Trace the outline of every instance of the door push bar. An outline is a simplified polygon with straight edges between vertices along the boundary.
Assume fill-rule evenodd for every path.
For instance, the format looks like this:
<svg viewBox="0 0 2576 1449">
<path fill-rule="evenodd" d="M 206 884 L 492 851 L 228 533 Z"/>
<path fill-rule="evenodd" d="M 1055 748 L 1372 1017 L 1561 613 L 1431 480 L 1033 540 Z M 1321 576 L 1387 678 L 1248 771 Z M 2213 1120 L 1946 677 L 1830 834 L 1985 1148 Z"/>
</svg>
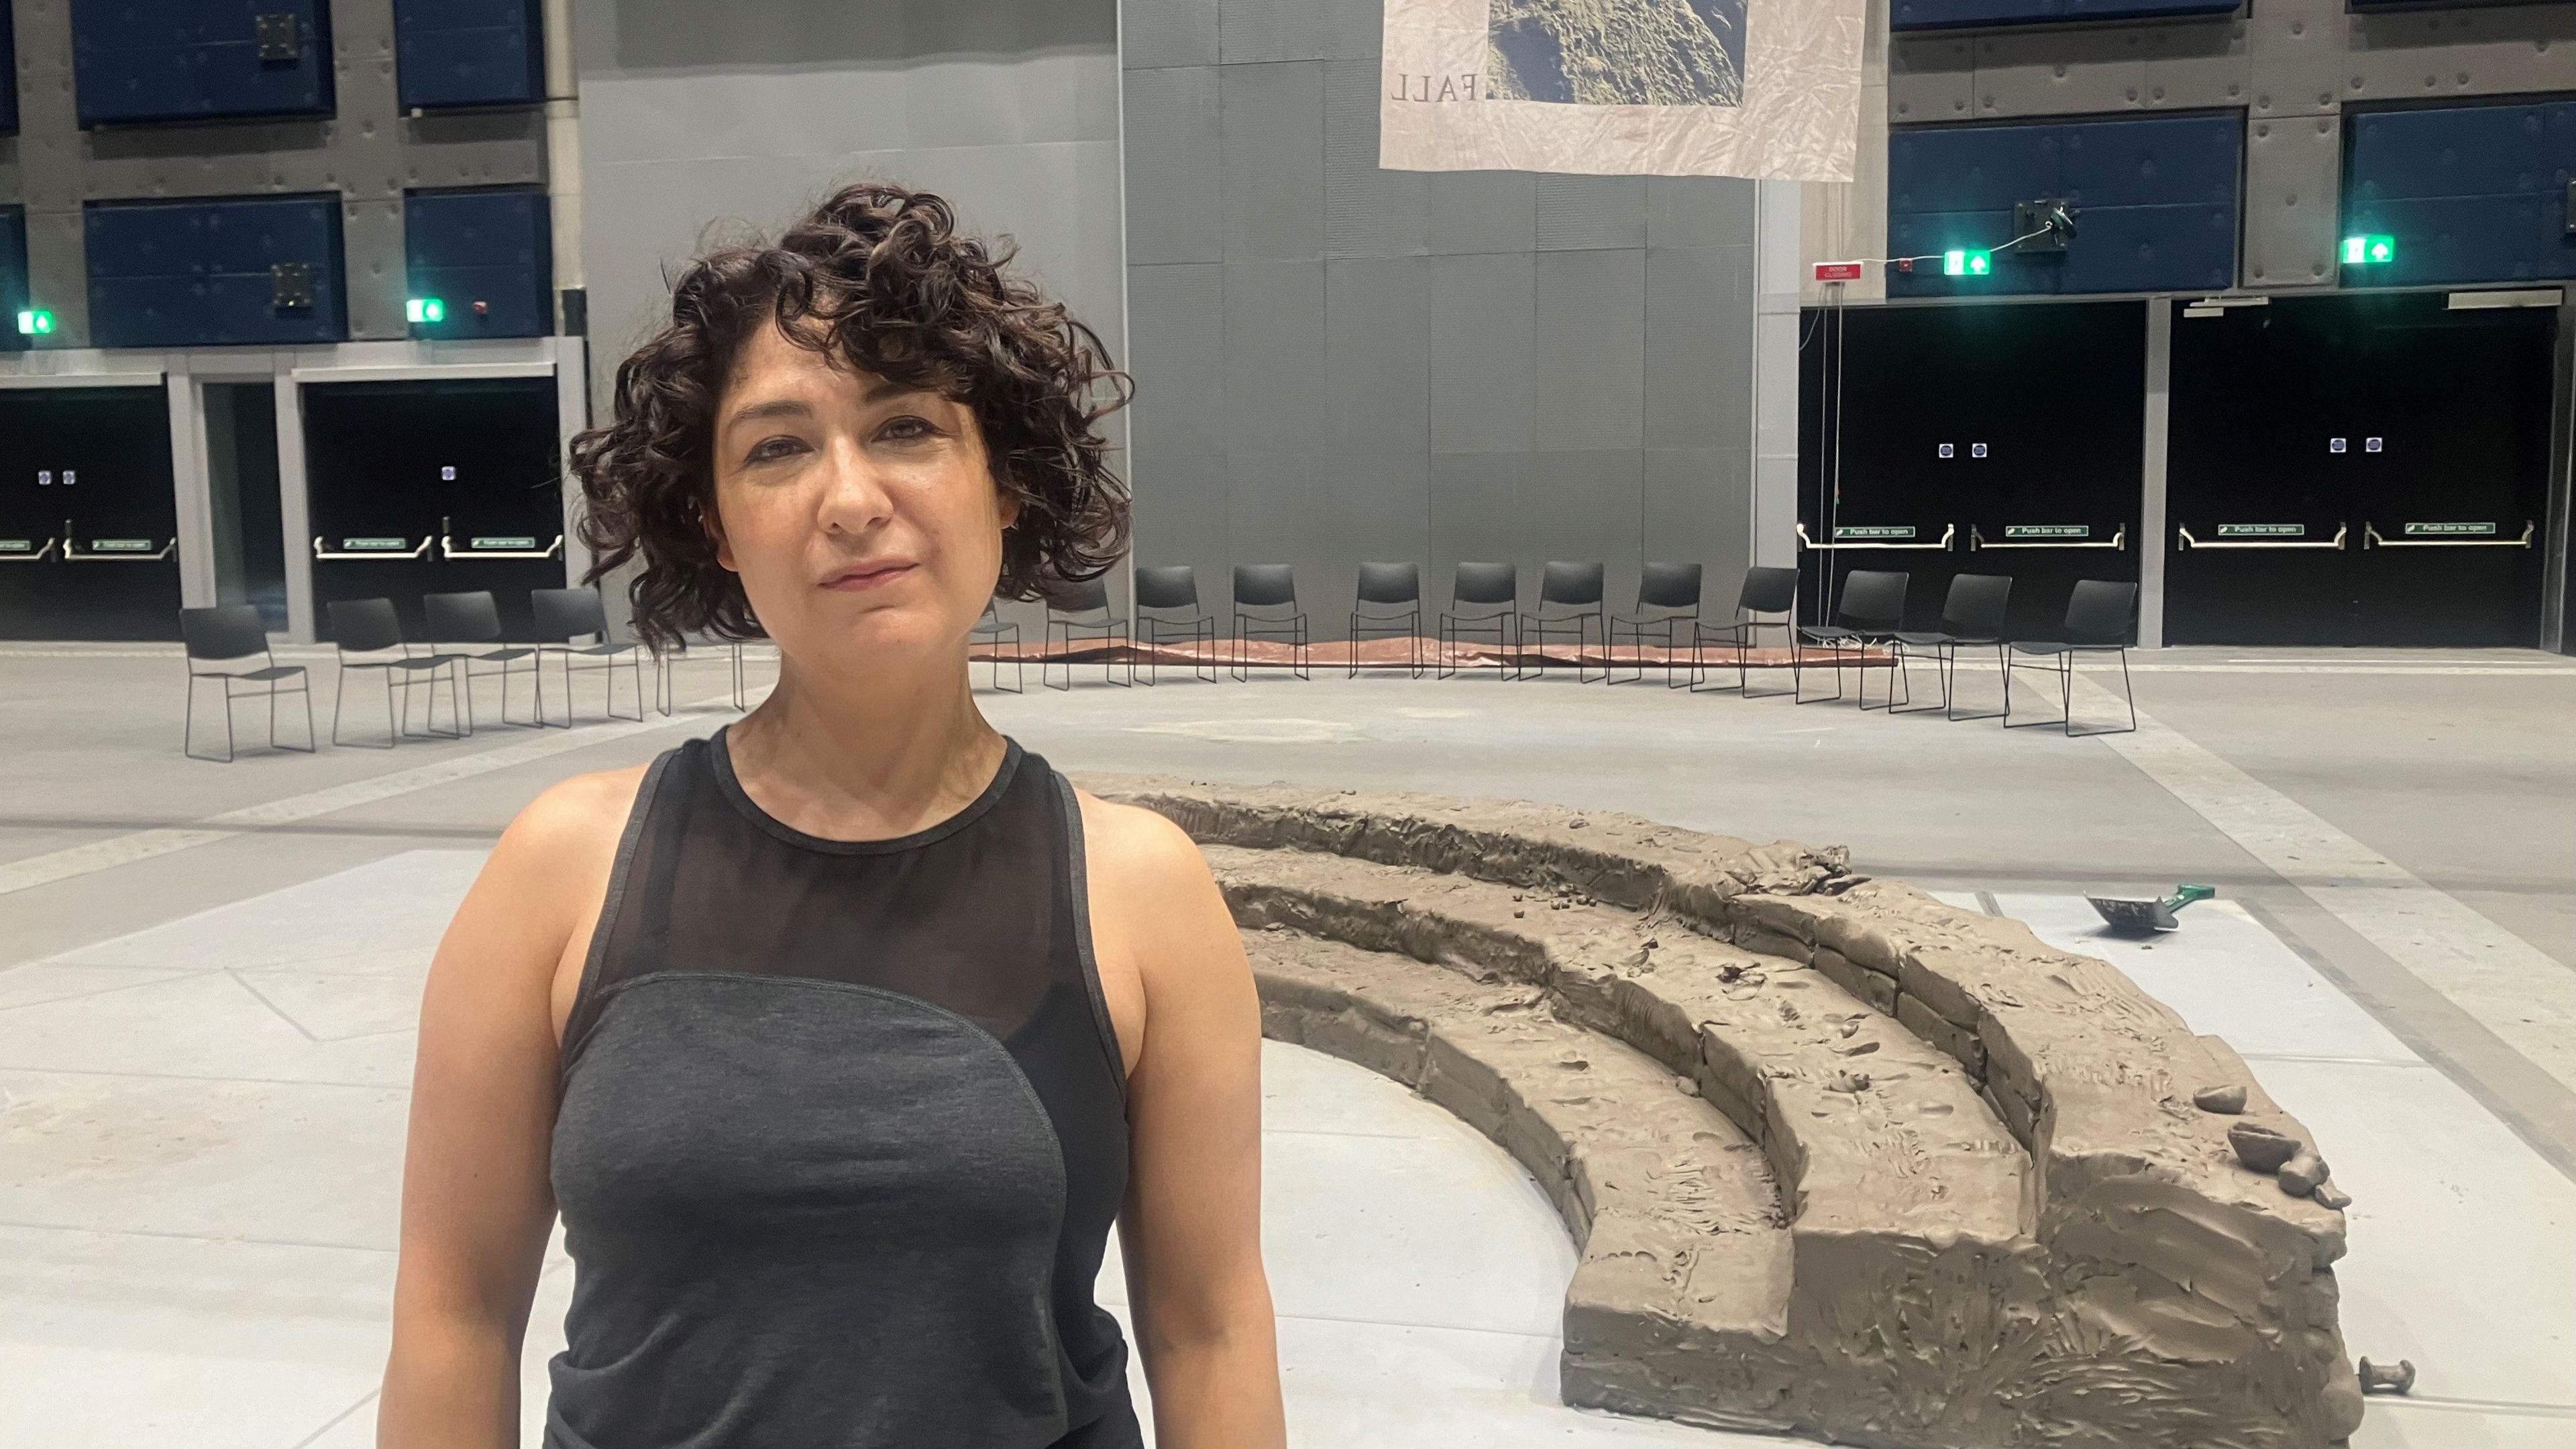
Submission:
<svg viewBox="0 0 2576 1449">
<path fill-rule="evenodd" d="M 42 546 L 31 550 L 14 550 L 0 551 L 0 562 L 39 562 L 51 556 L 56 542 L 52 537 L 42 540 Z M 17 543 L 33 543 L 34 540 L 11 540 Z"/>
<path fill-rule="evenodd" d="M 313 541 L 314 558 L 318 560 L 354 560 L 417 559 L 425 556 L 436 540 L 428 537 L 423 538 L 417 548 L 404 549 L 398 546 L 386 548 L 329 550 L 323 537 L 317 535 Z M 393 539 L 387 541 L 400 546 L 407 539 Z M 343 539 L 344 545 L 352 540 Z"/>
<path fill-rule="evenodd" d="M 1796 535 L 1803 549 L 1818 551 L 1842 549 L 1897 550 L 1928 550 L 1949 551 L 1955 536 L 1955 523 L 1946 525 L 1942 536 L 1938 542 L 1896 542 L 1865 539 L 1839 540 L 1818 544 L 1808 534 L 1801 520 L 1796 526 Z"/>
<path fill-rule="evenodd" d="M 2378 534 L 2373 523 L 2365 522 L 2365 547 L 2460 547 L 2467 546 L 2528 548 L 2532 546 L 2537 522 L 2527 520 L 2525 529 L 2519 537 L 2461 537 L 2455 536 L 2388 539 Z"/>
<path fill-rule="evenodd" d="M 2009 548 L 2077 549 L 2104 549 L 2125 550 L 2125 521 L 2115 527 L 2115 536 L 2112 540 L 2068 541 L 2044 539 L 2017 541 L 1984 541 L 1977 525 L 1971 524 L 1970 551 Z"/>
<path fill-rule="evenodd" d="M 563 548 L 565 538 L 559 533 L 548 547 L 541 549 L 533 547 L 482 548 L 483 539 L 469 539 L 469 547 L 457 548 L 448 531 L 453 525 L 450 519 L 442 517 L 442 531 L 437 541 L 442 559 L 545 559 L 557 556 Z"/>
<path fill-rule="evenodd" d="M 2346 545 L 2349 525 L 2339 522 L 2337 532 L 2331 540 L 2279 540 L 2267 538 L 2226 539 L 2206 541 L 2195 539 L 2186 526 L 2178 526 L 2179 548 L 2186 549 L 2240 548 L 2245 549 L 2320 549 L 2343 550 Z"/>
<path fill-rule="evenodd" d="M 154 561 L 168 559 L 175 549 L 176 539 L 172 539 L 157 551 L 150 551 L 148 539 L 124 540 L 93 540 L 93 550 L 81 551 L 73 534 L 73 520 L 65 519 L 62 541 L 62 558 L 66 561 Z M 132 548 L 97 549 L 96 545 L 103 542 L 138 545 Z"/>
</svg>

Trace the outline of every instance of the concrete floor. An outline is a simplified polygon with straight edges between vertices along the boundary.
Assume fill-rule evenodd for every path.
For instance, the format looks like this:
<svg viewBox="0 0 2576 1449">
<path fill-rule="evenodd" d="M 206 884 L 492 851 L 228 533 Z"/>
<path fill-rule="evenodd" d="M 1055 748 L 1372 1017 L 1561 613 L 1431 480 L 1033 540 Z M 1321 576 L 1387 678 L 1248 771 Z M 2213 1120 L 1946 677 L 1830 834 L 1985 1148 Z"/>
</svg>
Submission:
<svg viewBox="0 0 2576 1449">
<path fill-rule="evenodd" d="M 2425 1127 L 2424 1192 L 2408 1196 L 2406 1148 L 2378 1148 L 2383 1231 L 2443 1235 L 2439 1196 L 2560 1203 L 2576 1173 L 2576 786 L 2576 662 L 2537 654 L 2197 650 L 2138 657 L 2139 734 L 2069 740 L 2054 733 L 1642 687 L 1388 677 L 1103 688 L 1095 671 L 1073 691 L 987 696 L 993 720 L 1062 767 L 1511 795 L 1641 813 L 1740 836 L 1850 843 L 1859 869 L 1998 899 L 2053 933 L 2082 927 L 2041 917 L 2089 891 L 2144 895 L 2186 880 L 2214 884 L 2274 957 L 2304 966 L 2334 1009 L 2284 1056 L 2356 1060 L 2258 1063 L 2267 1083 L 2321 1076 L 2301 1110 L 2339 1143 L 2386 1119 Z M 101 1097 L 148 1097 L 80 1164 L 6 1173 L 9 1277 L 26 1286 L 153 1296 L 165 1272 L 34 1204 L 138 1163 L 189 1175 L 169 1122 L 206 1110 L 203 1076 L 240 1077 L 239 1063 L 173 1067 L 181 1049 L 234 1055 L 241 1045 L 182 1011 L 152 1031 L 28 1032 L 70 988 L 114 984 L 166 995 L 171 972 L 227 964 L 286 1020 L 320 1012 L 291 1047 L 384 1120 L 304 1144 L 243 1085 L 212 1091 L 238 1151 L 344 1151 L 391 1222 L 383 1153 L 398 1149 L 401 1072 L 377 1057 L 409 1022 L 408 957 L 359 943 L 408 930 L 423 951 L 445 909 L 433 896 L 383 905 L 347 935 L 282 947 L 274 924 L 235 938 L 194 923 L 153 960 L 44 960 L 413 851 L 479 852 L 527 797 L 562 774 L 636 761 L 731 716 L 720 662 L 682 665 L 679 716 L 566 731 L 488 730 L 467 741 L 247 757 L 229 768 L 179 759 L 176 651 L 0 645 L 0 748 L 13 763 L 0 802 L 0 1022 L 0 1073 L 41 1072 Z M 2561 1332 L 2549 1389 L 2520 1378 L 2454 1382 L 2460 1412 L 2381 1443 L 2543 1443 L 2576 1412 Z M 35 1143 L 79 1113 L 55 1090 L 0 1103 L 0 1145 Z M 115 1212 L 177 1218 L 125 1228 L 236 1239 L 194 1198 L 126 1194 Z M 2381 1323 L 2448 1361 L 2511 1358 L 2420 1330 L 2403 1312 Z M 2556 1207 L 2469 1228 L 2509 1248 L 2512 1232 L 2567 1234 Z M 2308 1017 L 2249 988 L 2211 1003 L 2271 1002 L 2227 1033 Z M 259 1236 L 335 1252 L 360 1246 L 271 1221 Z M 2341 1120 L 2327 1114 L 2392 1080 L 2424 1083 Z M 1523 1398 L 1542 1388 L 1506 1353 L 1491 1364 Z M 2095 674 L 2078 698 L 2089 719 L 2115 708 Z M 0 1387 L 0 1439 L 51 1444 L 7 1429 L 20 1391 Z M 256 1375 L 225 1387 L 224 1405 L 266 1401 Z M 328 730 L 331 670 L 315 658 L 320 719 Z M 335 1289 L 364 1324 L 362 1273 Z M 2153 987 L 2192 1014 L 2190 981 Z M 2446 1280 L 2438 1258 L 2400 1301 Z M 315 1443 L 361 1443 L 346 1419 Z M 176 1274 L 196 1237 L 168 1238 Z M 318 952 L 356 969 L 297 969 Z"/>
</svg>

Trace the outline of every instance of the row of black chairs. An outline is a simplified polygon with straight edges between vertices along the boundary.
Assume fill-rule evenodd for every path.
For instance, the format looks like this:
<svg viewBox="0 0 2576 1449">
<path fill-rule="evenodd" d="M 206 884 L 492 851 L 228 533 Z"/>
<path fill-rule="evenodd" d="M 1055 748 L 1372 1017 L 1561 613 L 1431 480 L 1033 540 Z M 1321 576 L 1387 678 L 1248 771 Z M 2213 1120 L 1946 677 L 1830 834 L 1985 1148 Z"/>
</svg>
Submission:
<svg viewBox="0 0 2576 1449">
<path fill-rule="evenodd" d="M 1938 631 L 1903 629 L 1908 573 L 1853 569 L 1827 622 L 1797 623 L 1798 569 L 1753 567 L 1742 578 L 1733 619 L 1721 624 L 1702 618 L 1702 565 L 1652 561 L 1642 567 L 1634 608 L 1616 615 L 1605 606 L 1605 567 L 1600 562 L 1549 562 L 1542 567 L 1535 609 L 1520 608 L 1518 567 L 1508 562 L 1461 562 L 1455 569 L 1449 606 L 1435 616 L 1438 676 L 1457 673 L 1452 656 L 1461 640 L 1492 633 L 1496 669 L 1516 678 L 1544 675 L 1548 642 L 1570 634 L 1579 682 L 1592 677 L 1581 656 L 1596 634 L 1604 648 L 1600 682 L 1612 682 L 1619 643 L 1638 646 L 1635 681 L 1645 677 L 1644 644 L 1661 642 L 1667 686 L 1698 688 L 1732 660 L 1739 691 L 1749 693 L 1754 668 L 1787 667 L 1801 704 L 1841 699 L 1844 669 L 1859 671 L 1857 704 L 1867 709 L 1867 669 L 1889 670 L 1888 711 L 1911 711 L 1911 663 L 1930 661 L 1940 681 L 1940 708 L 1948 719 L 1994 717 L 1956 713 L 1955 676 L 1961 650 L 1993 648 L 2003 683 L 2003 720 L 2011 727 L 2012 679 L 2018 668 L 2044 667 L 2057 675 L 2062 724 L 2071 735 L 2073 662 L 2086 653 L 2118 654 L 2132 730 L 2136 721 L 2125 656 L 2135 628 L 2136 584 L 2089 580 L 2076 583 L 2056 639 L 2010 639 L 2005 624 L 2013 580 L 2001 575 L 1960 574 L 1952 580 Z M 1202 607 L 1190 565 L 1137 566 L 1133 617 L 1118 614 L 1100 579 L 1073 586 L 1049 600 L 1041 674 L 1060 661 L 1068 689 L 1074 668 L 1065 655 L 1076 640 L 1143 645 L 1146 683 L 1155 683 L 1162 643 L 1217 644 L 1218 619 Z M 1235 565 L 1228 660 L 1238 680 L 1249 675 L 1249 641 L 1267 637 L 1288 640 L 1292 673 L 1307 679 L 1310 636 L 1291 565 Z M 1361 562 L 1348 639 L 1406 636 L 1408 673 L 1420 677 L 1423 609 L 1419 565 L 1411 562 Z M 1018 626 L 989 607 L 974 636 L 996 646 L 1008 640 L 1024 688 Z M 1782 630 L 1785 664 L 1756 661 L 1762 629 Z M 1835 694 L 1810 699 L 1803 684 L 1807 669 L 1834 669 Z M 1193 674 L 1213 681 L 1219 661 L 1194 661 Z M 1111 650 L 1102 648 L 1103 679 L 1116 684 Z M 993 652 L 994 686 L 999 689 L 1001 654 Z M 1126 683 L 1138 673 L 1131 651 Z M 1348 673 L 1361 667 L 1354 647 Z"/>
<path fill-rule="evenodd" d="M 531 590 L 532 629 L 527 640 L 506 639 L 495 598 L 489 591 L 434 593 L 421 598 L 427 643 L 407 639 L 391 599 L 334 600 L 326 604 L 337 661 L 333 744 L 373 744 L 342 738 L 346 687 L 351 676 L 375 673 L 384 683 L 389 729 L 379 748 L 392 748 L 404 738 L 459 738 L 474 732 L 473 680 L 500 676 L 502 723 L 569 728 L 574 722 L 573 675 L 578 671 L 608 671 L 604 707 L 611 719 L 643 719 L 643 649 L 610 637 L 601 596 L 590 588 Z M 236 757 L 231 704 L 241 698 L 267 697 L 270 747 L 309 752 L 315 747 L 309 683 L 305 667 L 278 663 L 256 606 L 228 605 L 181 610 L 181 630 L 188 666 L 187 718 L 182 752 L 199 759 L 193 747 L 194 706 L 200 684 L 212 681 L 224 694 L 227 764 Z M 307 743 L 300 747 L 277 743 L 276 700 L 295 693 L 306 697 Z M 637 713 L 625 716 L 614 707 L 614 670 L 623 662 L 633 671 Z M 549 657 L 559 664 L 563 681 L 564 719 L 549 718 L 544 667 Z M 509 715 L 512 677 L 529 673 L 533 697 L 531 717 L 517 721 Z M 451 725 L 442 731 L 436 724 L 439 687 L 445 685 Z M 414 690 L 426 694 L 423 724 L 411 727 Z M 742 661 L 735 657 L 736 697 L 740 698 Z M 665 714 L 670 709 L 666 674 L 660 695 Z"/>
</svg>

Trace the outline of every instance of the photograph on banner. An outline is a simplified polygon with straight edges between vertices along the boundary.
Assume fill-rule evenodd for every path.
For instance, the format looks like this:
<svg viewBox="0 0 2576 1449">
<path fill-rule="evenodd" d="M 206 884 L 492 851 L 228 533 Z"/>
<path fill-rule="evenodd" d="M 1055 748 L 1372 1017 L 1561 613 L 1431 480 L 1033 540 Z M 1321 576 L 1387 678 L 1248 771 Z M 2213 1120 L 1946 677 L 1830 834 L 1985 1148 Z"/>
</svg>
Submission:
<svg viewBox="0 0 2576 1449">
<path fill-rule="evenodd" d="M 1590 174 L 1704 175 L 1828 181 L 1849 181 L 1855 158 L 1864 0 L 1388 0 L 1384 23 L 1380 166 L 1403 170 L 1505 169 Z"/>
</svg>

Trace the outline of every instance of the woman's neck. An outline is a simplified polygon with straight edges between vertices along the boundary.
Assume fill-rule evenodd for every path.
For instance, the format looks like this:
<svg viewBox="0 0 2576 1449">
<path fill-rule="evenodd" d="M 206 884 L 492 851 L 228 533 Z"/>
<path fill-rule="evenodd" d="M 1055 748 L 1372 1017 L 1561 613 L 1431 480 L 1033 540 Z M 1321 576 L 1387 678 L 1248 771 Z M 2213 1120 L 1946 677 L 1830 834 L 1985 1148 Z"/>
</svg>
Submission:
<svg viewBox="0 0 2576 1449">
<path fill-rule="evenodd" d="M 726 741 L 734 773 L 761 809 L 793 828 L 828 840 L 893 839 L 939 823 L 974 801 L 991 782 L 1008 747 L 974 704 L 962 657 L 955 670 L 918 685 L 819 679 L 782 655 L 780 683 L 757 709 L 727 730 Z"/>
</svg>

